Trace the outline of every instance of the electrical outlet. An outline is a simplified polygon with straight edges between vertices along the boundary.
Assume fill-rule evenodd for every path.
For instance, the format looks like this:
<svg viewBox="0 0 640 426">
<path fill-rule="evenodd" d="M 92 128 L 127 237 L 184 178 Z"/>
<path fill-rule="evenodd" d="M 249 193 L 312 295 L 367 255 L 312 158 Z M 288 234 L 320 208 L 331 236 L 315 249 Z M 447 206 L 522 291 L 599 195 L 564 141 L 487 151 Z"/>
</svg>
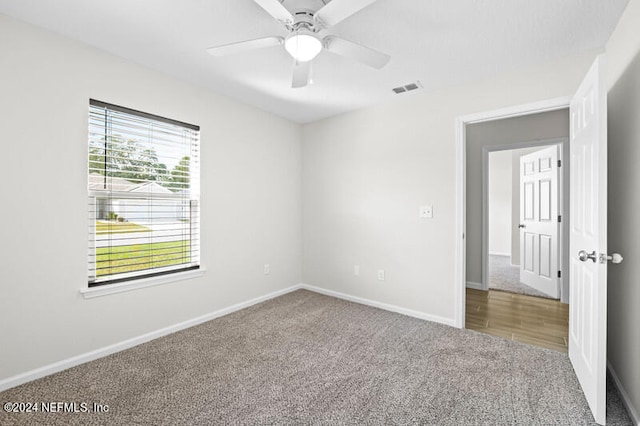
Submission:
<svg viewBox="0 0 640 426">
<path fill-rule="evenodd" d="M 383 281 L 385 280 L 385 271 L 383 269 L 379 269 L 378 272 L 378 280 Z"/>
<path fill-rule="evenodd" d="M 268 264 L 264 264 L 264 275 L 269 275 L 270 273 L 270 265 Z"/>
<path fill-rule="evenodd" d="M 420 206 L 420 212 L 419 214 L 420 218 L 433 218 L 433 206 L 431 205 Z"/>
<path fill-rule="evenodd" d="M 358 265 L 354 265 L 354 276 L 359 276 L 360 274 L 360 266 Z"/>
</svg>

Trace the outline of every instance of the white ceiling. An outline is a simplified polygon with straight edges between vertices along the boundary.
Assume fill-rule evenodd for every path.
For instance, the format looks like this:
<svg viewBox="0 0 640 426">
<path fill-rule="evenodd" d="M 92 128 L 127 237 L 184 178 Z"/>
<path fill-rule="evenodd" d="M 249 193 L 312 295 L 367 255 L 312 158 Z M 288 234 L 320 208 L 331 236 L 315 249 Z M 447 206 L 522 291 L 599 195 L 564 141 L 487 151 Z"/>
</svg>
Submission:
<svg viewBox="0 0 640 426">
<path fill-rule="evenodd" d="M 380 0 L 329 29 L 331 33 L 390 54 L 392 59 L 382 70 L 376 70 L 328 52 L 322 52 L 313 62 L 312 85 L 298 89 L 291 89 L 292 60 L 281 46 L 225 57 L 211 57 L 206 51 L 207 47 L 272 35 L 286 35 L 285 29 L 252 0 L 0 0 L 0 12 L 79 40 L 135 62 L 207 88 L 297 122 L 309 122 L 417 92 L 394 95 L 391 88 L 419 80 L 426 91 L 468 82 L 536 63 L 545 62 L 604 45 L 629 0 Z M 291 10 L 301 6 L 319 8 L 324 0 L 284 0 L 284 5 Z"/>
</svg>

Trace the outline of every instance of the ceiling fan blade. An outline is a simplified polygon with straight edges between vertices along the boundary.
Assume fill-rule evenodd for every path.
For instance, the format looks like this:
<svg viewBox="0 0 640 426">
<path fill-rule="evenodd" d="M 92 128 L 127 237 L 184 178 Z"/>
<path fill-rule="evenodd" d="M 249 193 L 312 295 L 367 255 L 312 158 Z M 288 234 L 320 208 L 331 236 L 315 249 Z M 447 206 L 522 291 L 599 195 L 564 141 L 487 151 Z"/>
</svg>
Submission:
<svg viewBox="0 0 640 426">
<path fill-rule="evenodd" d="M 315 13 L 315 19 L 327 26 L 333 26 L 364 8 L 375 2 L 377 0 L 333 0 L 330 2 Z"/>
<path fill-rule="evenodd" d="M 357 61 L 374 68 L 379 69 L 385 66 L 390 61 L 390 56 L 372 49 L 344 39 L 333 36 L 326 36 L 323 40 L 326 49 L 331 52 Z"/>
<path fill-rule="evenodd" d="M 285 8 L 279 0 L 253 0 L 274 18 L 284 23 L 293 23 L 294 19 L 293 15 Z"/>
<path fill-rule="evenodd" d="M 303 62 L 295 61 L 294 64 L 292 83 L 292 88 L 299 88 L 307 86 L 309 82 L 309 78 L 311 69 L 311 61 Z"/>
<path fill-rule="evenodd" d="M 275 36 L 263 38 L 233 43 L 220 46 L 212 47 L 207 49 L 208 53 L 214 56 L 223 56 L 241 53 L 247 51 L 281 45 L 284 41 L 284 37 Z"/>
</svg>

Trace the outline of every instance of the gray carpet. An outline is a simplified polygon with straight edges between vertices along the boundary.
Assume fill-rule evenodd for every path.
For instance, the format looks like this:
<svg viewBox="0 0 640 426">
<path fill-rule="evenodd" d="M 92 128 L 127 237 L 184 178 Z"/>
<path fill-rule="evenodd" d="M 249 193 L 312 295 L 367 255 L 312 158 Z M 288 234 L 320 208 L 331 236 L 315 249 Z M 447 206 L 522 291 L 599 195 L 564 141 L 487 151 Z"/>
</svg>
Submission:
<svg viewBox="0 0 640 426">
<path fill-rule="evenodd" d="M 510 256 L 493 255 L 489 255 L 489 269 L 488 273 L 489 283 L 489 288 L 494 290 L 505 291 L 514 293 L 547 298 L 551 298 L 550 296 L 532 287 L 520 282 L 520 271 L 519 267 L 511 265 Z"/>
<path fill-rule="evenodd" d="M 238 424 L 354 424 L 377 425 L 400 424 L 452 425 L 590 425 L 594 423 L 566 354 L 531 346 L 468 330 L 460 330 L 309 292 L 300 290 L 189 329 L 0 393 L 0 401 L 53 401 L 109 404 L 108 413 L 70 413 L 0 414 L 0 425 L 24 424 L 195 425 Z M 624 425 L 631 424 L 616 394 L 612 392 L 609 402 L 608 424 Z"/>
</svg>

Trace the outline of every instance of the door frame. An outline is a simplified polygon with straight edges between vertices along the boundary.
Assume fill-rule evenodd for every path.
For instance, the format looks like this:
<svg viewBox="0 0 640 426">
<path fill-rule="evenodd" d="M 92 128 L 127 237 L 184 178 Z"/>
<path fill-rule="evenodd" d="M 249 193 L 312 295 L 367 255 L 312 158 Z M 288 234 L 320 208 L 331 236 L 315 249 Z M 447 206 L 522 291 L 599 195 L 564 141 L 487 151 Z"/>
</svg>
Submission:
<svg viewBox="0 0 640 426">
<path fill-rule="evenodd" d="M 459 328 L 465 328 L 466 280 L 466 242 L 465 238 L 466 230 L 466 219 L 465 215 L 466 205 L 466 125 L 496 120 L 506 118 L 510 118 L 568 108 L 572 98 L 568 96 L 531 103 L 457 117 L 455 124 L 456 143 L 455 148 L 455 172 L 456 176 L 455 191 L 455 251 L 454 256 L 455 318 L 455 326 Z"/>
<path fill-rule="evenodd" d="M 569 213 L 568 193 L 569 187 L 569 137 L 562 138 L 542 139 L 529 141 L 515 142 L 498 145 L 486 146 L 482 148 L 482 242 L 482 275 L 481 290 L 489 290 L 488 266 L 489 262 L 489 204 L 488 199 L 489 169 L 489 153 L 503 151 L 537 147 L 543 148 L 555 145 L 559 146 L 558 157 L 563 163 L 558 177 L 558 211 L 563 219 L 560 225 L 558 238 L 558 265 L 563 274 L 559 279 L 559 300 L 564 303 L 569 303 L 569 284 L 568 275 L 569 271 L 568 246 L 569 241 L 568 236 L 569 229 L 568 225 Z M 511 185 L 519 185 L 516 181 Z"/>
</svg>

